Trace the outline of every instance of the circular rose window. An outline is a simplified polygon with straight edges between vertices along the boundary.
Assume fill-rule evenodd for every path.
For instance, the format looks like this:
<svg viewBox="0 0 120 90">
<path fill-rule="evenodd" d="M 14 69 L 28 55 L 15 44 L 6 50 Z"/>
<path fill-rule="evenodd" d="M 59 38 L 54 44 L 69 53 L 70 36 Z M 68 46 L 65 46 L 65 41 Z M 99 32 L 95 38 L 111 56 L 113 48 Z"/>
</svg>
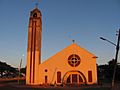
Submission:
<svg viewBox="0 0 120 90">
<path fill-rule="evenodd" d="M 75 67 L 79 65 L 80 63 L 80 57 L 78 55 L 74 54 L 70 55 L 68 58 L 68 62 L 70 66 Z"/>
</svg>

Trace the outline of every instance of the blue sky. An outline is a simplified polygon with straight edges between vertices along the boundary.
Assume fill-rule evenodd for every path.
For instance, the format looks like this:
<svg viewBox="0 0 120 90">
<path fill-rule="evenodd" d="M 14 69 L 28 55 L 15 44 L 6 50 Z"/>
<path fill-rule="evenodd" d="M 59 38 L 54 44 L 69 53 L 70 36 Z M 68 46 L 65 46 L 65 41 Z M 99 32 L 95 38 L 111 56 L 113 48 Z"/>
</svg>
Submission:
<svg viewBox="0 0 120 90">
<path fill-rule="evenodd" d="M 0 61 L 4 61 L 13 66 L 18 67 L 21 57 L 23 60 L 23 68 L 26 64 L 26 58 L 27 42 L 28 26 L 29 16 L 29 12 L 35 8 L 35 3 L 39 1 L 40 1 L 38 6 L 42 13 L 42 61 L 46 60 L 48 58 L 64 48 L 68 46 L 72 43 L 72 39 L 75 39 L 76 43 L 80 46 L 86 49 L 97 56 L 98 56 L 97 63 L 100 64 L 105 64 L 115 56 L 115 47 L 109 43 L 101 40 L 98 38 L 101 36 L 106 38 L 115 43 L 116 43 L 117 39 L 116 32 L 120 27 L 120 0 L 0 0 Z"/>
</svg>

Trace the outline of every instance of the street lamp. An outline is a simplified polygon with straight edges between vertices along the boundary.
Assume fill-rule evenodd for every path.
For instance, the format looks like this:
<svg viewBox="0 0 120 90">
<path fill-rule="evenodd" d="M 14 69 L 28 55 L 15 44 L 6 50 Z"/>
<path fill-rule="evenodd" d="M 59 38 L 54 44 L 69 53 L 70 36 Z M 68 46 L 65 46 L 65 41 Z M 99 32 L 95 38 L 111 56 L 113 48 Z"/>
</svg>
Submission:
<svg viewBox="0 0 120 90">
<path fill-rule="evenodd" d="M 116 46 L 116 52 L 114 65 L 114 69 L 112 81 L 112 89 L 114 87 L 115 83 L 115 78 L 117 65 L 117 61 L 119 49 L 119 45 L 120 37 L 120 30 L 119 28 L 118 38 L 117 45 L 110 41 L 102 37 L 99 38 L 110 43 L 115 46 Z"/>
<path fill-rule="evenodd" d="M 106 39 L 102 37 L 100 37 L 100 39 L 108 42 L 115 46 L 117 46 L 117 45 L 107 39 Z"/>
<path fill-rule="evenodd" d="M 18 70 L 19 71 L 18 78 L 18 84 L 20 84 L 20 79 L 21 75 L 20 77 L 21 71 L 22 61 L 22 57 L 21 59 Z M 24 53 L 22 56 L 24 57 Z"/>
</svg>

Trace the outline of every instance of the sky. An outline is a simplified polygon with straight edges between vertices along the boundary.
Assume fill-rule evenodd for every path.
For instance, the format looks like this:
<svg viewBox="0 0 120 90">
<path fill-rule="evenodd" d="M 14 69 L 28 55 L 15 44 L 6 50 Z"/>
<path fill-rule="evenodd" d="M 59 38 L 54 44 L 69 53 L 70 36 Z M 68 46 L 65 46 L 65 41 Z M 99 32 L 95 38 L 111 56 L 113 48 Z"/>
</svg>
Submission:
<svg viewBox="0 0 120 90">
<path fill-rule="evenodd" d="M 99 37 L 103 37 L 115 43 L 116 45 L 117 41 L 117 37 L 116 34 L 120 27 L 120 0 L 0 0 L 0 61 L 2 61 L 7 63 L 15 67 L 18 67 L 21 59 L 23 60 L 22 67 L 26 67 L 26 58 L 27 46 L 28 30 L 28 26 L 30 11 L 34 9 L 37 2 L 38 2 L 38 7 L 40 10 L 42 14 L 42 62 L 56 53 L 60 51 L 66 47 L 72 44 L 72 40 L 74 39 L 77 44 L 83 48 L 87 49 L 90 52 L 94 54 L 98 57 L 97 60 L 97 64 L 106 64 L 115 57 L 115 46 L 105 41 L 99 39 Z M 118 62 L 120 62 L 119 57 L 118 58 Z"/>
</svg>

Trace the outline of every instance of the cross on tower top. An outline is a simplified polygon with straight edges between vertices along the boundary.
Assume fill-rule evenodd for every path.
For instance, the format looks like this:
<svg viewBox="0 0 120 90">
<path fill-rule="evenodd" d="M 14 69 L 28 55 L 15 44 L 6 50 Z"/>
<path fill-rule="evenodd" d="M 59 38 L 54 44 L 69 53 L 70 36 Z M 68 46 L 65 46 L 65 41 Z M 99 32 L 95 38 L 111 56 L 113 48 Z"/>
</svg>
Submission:
<svg viewBox="0 0 120 90">
<path fill-rule="evenodd" d="M 34 4 L 36 5 L 36 8 L 38 8 L 38 3 Z"/>
</svg>

